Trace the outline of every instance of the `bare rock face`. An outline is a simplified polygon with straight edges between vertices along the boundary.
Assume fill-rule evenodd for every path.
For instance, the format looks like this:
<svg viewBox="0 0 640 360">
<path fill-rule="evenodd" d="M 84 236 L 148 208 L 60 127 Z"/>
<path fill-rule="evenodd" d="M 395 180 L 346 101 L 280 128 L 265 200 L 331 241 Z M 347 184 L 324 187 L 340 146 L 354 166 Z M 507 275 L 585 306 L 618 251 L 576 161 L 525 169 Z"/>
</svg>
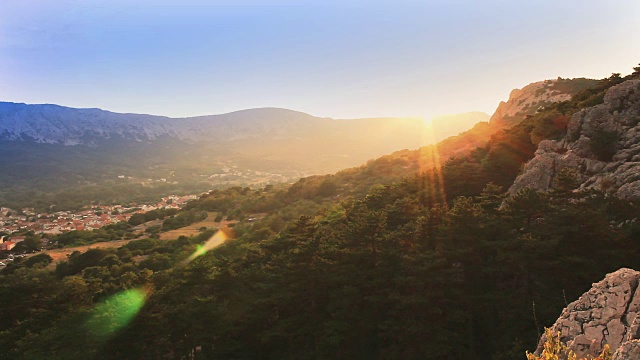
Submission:
<svg viewBox="0 0 640 360">
<path fill-rule="evenodd" d="M 640 80 L 628 80 L 609 89 L 604 98 L 604 103 L 580 111 L 574 114 L 569 122 L 566 137 L 559 141 L 545 140 L 540 143 L 533 159 L 525 165 L 524 173 L 516 179 L 509 192 L 514 193 L 523 188 L 532 188 L 536 190 L 547 190 L 552 188 L 555 176 L 566 167 L 575 171 L 583 189 L 596 188 L 609 191 L 623 198 L 640 198 Z"/>
<path fill-rule="evenodd" d="M 568 81 L 572 81 L 567 79 L 559 80 L 548 80 L 532 83 L 521 89 L 515 89 L 511 91 L 509 98 L 507 102 L 502 101 L 489 121 L 494 125 L 511 125 L 514 121 L 518 121 L 524 119 L 528 115 L 535 113 L 539 108 L 551 103 L 569 100 L 572 94 L 565 89 L 555 87 L 557 82 Z"/>
<path fill-rule="evenodd" d="M 637 288 L 640 281 L 640 272 L 634 270 L 623 268 L 607 275 L 604 280 L 594 284 L 592 288 L 578 299 L 567 306 L 551 329 L 555 333 L 560 332 L 562 341 L 581 358 L 589 356 L 595 357 L 599 355 L 603 349 L 605 344 L 609 344 L 611 351 L 615 351 L 614 359 L 640 359 L 637 354 L 640 354 L 640 319 L 640 293 Z M 536 354 L 540 354 L 546 339 L 544 335 L 537 347 Z M 628 357 L 628 354 L 636 354 L 636 356 Z"/>
</svg>

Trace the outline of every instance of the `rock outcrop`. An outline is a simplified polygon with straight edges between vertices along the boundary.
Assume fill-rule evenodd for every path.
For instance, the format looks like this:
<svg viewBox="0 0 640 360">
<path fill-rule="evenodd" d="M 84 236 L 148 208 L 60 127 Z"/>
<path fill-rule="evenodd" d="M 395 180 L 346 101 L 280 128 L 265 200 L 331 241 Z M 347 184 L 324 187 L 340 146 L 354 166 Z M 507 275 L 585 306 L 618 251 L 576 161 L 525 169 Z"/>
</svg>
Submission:
<svg viewBox="0 0 640 360">
<path fill-rule="evenodd" d="M 555 333 L 560 332 L 562 341 L 581 358 L 589 356 L 597 357 L 603 349 L 605 344 L 609 344 L 611 351 L 615 352 L 614 359 L 639 359 L 640 343 L 640 293 L 637 288 L 640 281 L 640 271 L 623 268 L 606 276 L 604 280 L 594 284 L 592 288 L 578 299 L 567 306 L 551 329 Z M 543 336 L 536 351 L 539 356 L 546 338 Z"/>
<path fill-rule="evenodd" d="M 613 360 L 635 360 L 640 359 L 640 340 L 631 340 L 622 344 L 613 355 Z"/>
<path fill-rule="evenodd" d="M 604 98 L 604 103 L 580 111 L 574 114 L 568 124 L 566 137 L 561 140 L 545 140 L 540 142 L 534 158 L 526 164 L 523 174 L 516 179 L 509 192 L 514 193 L 523 188 L 530 188 L 543 191 L 553 187 L 556 175 L 565 168 L 573 169 L 582 189 L 596 188 L 608 191 L 624 198 L 640 198 L 640 80 L 628 80 L 609 89 Z"/>
<path fill-rule="evenodd" d="M 491 125 L 504 126 L 509 126 L 523 119 L 528 115 L 534 114 L 538 109 L 546 105 L 556 102 L 570 100 L 573 94 L 579 90 L 592 84 L 593 80 L 583 79 L 558 79 L 556 80 L 548 80 L 532 83 L 520 89 L 515 89 L 511 91 L 509 98 L 507 102 L 502 101 L 490 119 Z"/>
</svg>

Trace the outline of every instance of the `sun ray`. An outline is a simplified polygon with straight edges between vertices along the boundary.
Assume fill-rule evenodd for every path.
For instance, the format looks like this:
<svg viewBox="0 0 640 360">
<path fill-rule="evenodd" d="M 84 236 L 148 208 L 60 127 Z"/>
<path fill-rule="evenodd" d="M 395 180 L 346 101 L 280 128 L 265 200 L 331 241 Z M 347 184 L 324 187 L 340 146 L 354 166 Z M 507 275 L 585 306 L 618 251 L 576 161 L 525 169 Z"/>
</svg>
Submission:
<svg viewBox="0 0 640 360">
<path fill-rule="evenodd" d="M 434 201 L 437 202 L 446 207 L 447 205 L 445 187 L 439 151 L 436 142 L 436 135 L 431 121 L 423 121 L 422 139 L 422 143 L 431 145 L 424 146 L 420 149 L 419 160 L 419 173 L 423 175 L 427 175 L 429 178 L 428 184 L 424 185 L 429 187 L 430 198 Z"/>
</svg>

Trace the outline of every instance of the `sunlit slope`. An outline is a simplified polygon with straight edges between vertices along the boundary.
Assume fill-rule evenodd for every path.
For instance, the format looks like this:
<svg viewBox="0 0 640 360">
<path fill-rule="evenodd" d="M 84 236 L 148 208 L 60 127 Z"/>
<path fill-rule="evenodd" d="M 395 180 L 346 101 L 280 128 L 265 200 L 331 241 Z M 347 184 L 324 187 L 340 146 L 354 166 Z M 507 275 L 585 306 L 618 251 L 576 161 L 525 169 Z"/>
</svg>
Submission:
<svg viewBox="0 0 640 360">
<path fill-rule="evenodd" d="M 449 180 L 448 187 L 480 187 L 488 173 L 496 172 L 502 186 L 508 187 L 516 176 L 520 165 L 532 158 L 537 144 L 536 138 L 547 135 L 537 133 L 546 128 L 542 125 L 532 125 L 538 120 L 528 120 L 556 104 L 569 101 L 573 96 L 579 93 L 583 96 L 589 92 L 589 88 L 598 87 L 601 81 L 581 78 L 540 81 L 512 91 L 509 99 L 505 102 L 501 102 L 489 122 L 480 122 L 468 130 L 440 141 L 435 144 L 413 149 L 397 151 L 368 162 L 362 166 L 341 171 L 329 178 L 342 186 L 347 193 L 364 194 L 370 186 L 377 184 L 388 184 L 403 178 L 441 168 L 450 161 L 452 165 L 444 169 L 443 176 Z M 302 180 L 297 184 L 300 188 L 313 187 L 323 182 L 327 177 L 316 177 Z M 434 127 L 424 126 L 421 133 L 423 137 L 434 139 Z"/>
</svg>

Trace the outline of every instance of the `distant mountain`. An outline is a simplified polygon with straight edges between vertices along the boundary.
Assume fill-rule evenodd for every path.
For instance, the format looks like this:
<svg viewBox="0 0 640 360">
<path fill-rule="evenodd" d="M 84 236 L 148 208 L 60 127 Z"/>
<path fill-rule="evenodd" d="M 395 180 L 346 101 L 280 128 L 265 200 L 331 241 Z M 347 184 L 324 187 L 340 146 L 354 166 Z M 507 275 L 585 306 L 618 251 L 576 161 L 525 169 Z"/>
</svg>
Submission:
<svg viewBox="0 0 640 360">
<path fill-rule="evenodd" d="M 470 129 L 480 122 L 489 122 L 490 116 L 483 112 L 468 112 L 468 113 L 440 115 L 433 117 L 431 121 L 431 125 L 435 134 L 440 136 L 435 136 L 438 141 L 450 136 L 457 135 Z M 445 134 L 449 135 L 442 137 Z"/>
<path fill-rule="evenodd" d="M 121 114 L 98 109 L 78 109 L 54 105 L 34 105 L 0 102 L 0 183 L 5 190 L 17 186 L 47 191 L 82 183 L 96 183 L 123 178 L 135 182 L 161 181 L 172 184 L 199 181 L 213 185 L 246 185 L 290 181 L 307 175 L 327 173 L 354 166 L 396 150 L 417 148 L 456 134 L 478 122 L 488 120 L 488 114 L 470 113 L 437 118 L 430 124 L 421 119 L 391 118 L 376 118 L 341 120 L 315 117 L 301 112 L 275 108 L 249 109 L 226 114 L 181 118 L 173 118 L 140 114 Z"/>
<path fill-rule="evenodd" d="M 116 113 L 98 109 L 79 109 L 47 104 L 41 105 L 31 105 L 19 103 L 0 102 L 0 140 L 32 140 L 38 143 L 73 145 L 90 145 L 97 139 L 106 139 L 116 136 L 135 141 L 152 141 L 165 137 L 169 137 L 192 143 L 203 141 L 220 141 L 228 143 L 240 140 L 289 140 L 303 137 L 324 135 L 361 138 L 378 137 L 383 134 L 393 140 L 399 140 L 401 145 L 413 146 L 422 142 L 415 130 L 421 130 L 424 124 L 421 119 L 380 118 L 341 120 L 315 117 L 304 113 L 285 109 L 265 108 L 245 110 L 219 115 L 212 115 L 183 118 L 171 118 L 153 115 Z M 456 115 L 443 116 L 433 119 L 437 126 L 436 138 L 440 139 L 464 131 L 478 122 L 488 120 L 488 114 L 476 112 Z M 405 139 L 394 139 L 401 136 Z M 455 125 L 450 128 L 449 123 Z"/>
</svg>

